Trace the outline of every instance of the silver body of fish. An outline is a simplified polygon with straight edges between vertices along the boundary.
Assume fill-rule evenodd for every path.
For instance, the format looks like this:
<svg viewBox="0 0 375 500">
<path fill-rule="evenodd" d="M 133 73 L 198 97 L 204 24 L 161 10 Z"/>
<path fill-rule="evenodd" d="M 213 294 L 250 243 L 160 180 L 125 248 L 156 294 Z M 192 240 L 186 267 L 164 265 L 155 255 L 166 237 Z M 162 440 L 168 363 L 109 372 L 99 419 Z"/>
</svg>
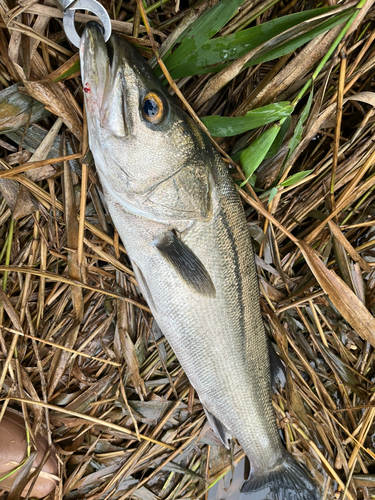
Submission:
<svg viewBox="0 0 375 500">
<path fill-rule="evenodd" d="M 133 264 L 137 280 L 159 326 L 171 345 L 191 383 L 197 392 L 212 425 L 225 445 L 233 435 L 241 445 L 251 462 L 251 475 L 241 491 L 247 498 L 281 500 L 315 500 L 319 498 L 316 486 L 309 476 L 285 450 L 279 437 L 270 395 L 270 368 L 268 344 L 261 316 L 257 278 L 251 241 L 242 206 L 235 186 L 228 173 L 227 168 L 207 137 L 171 98 L 142 57 L 124 40 L 113 34 L 106 46 L 98 24 L 89 23 L 85 29 L 81 45 L 81 63 L 90 145 L 102 185 L 109 211 Z"/>
</svg>

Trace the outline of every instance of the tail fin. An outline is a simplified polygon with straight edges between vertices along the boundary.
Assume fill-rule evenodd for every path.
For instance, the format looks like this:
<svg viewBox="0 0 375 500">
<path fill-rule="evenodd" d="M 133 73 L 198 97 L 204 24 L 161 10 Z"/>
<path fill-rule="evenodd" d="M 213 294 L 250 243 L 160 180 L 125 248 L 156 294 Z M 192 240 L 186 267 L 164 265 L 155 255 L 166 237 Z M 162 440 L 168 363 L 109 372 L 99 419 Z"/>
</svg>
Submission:
<svg viewBox="0 0 375 500">
<path fill-rule="evenodd" d="M 284 460 L 272 470 L 266 470 L 262 474 L 251 472 L 248 480 L 243 485 L 241 492 L 240 500 L 321 500 L 322 497 L 318 490 L 318 487 L 309 475 L 295 460 L 289 453 L 285 452 Z"/>
</svg>

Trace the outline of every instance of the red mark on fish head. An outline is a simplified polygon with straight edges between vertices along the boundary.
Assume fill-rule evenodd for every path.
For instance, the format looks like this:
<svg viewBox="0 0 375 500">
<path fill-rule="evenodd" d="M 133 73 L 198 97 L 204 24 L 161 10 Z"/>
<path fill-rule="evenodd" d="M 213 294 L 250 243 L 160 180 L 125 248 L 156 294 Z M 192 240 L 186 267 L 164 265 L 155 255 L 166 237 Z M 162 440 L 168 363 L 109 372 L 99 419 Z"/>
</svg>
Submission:
<svg viewBox="0 0 375 500">
<path fill-rule="evenodd" d="M 83 87 L 84 92 L 86 93 L 91 92 L 91 90 L 90 86 L 88 82 L 87 81 Z"/>
</svg>

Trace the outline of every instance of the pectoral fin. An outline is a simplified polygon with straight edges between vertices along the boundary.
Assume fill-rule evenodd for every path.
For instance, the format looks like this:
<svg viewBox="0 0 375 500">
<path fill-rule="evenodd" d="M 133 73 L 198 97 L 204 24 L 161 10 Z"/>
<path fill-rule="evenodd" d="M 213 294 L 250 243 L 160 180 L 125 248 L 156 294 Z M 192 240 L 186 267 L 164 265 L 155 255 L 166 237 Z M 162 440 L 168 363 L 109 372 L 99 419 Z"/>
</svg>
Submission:
<svg viewBox="0 0 375 500">
<path fill-rule="evenodd" d="M 170 230 L 164 233 L 153 242 L 164 258 L 170 263 L 185 282 L 199 293 L 213 298 L 216 294 L 214 285 L 204 265 L 188 246 L 184 243 Z"/>
</svg>

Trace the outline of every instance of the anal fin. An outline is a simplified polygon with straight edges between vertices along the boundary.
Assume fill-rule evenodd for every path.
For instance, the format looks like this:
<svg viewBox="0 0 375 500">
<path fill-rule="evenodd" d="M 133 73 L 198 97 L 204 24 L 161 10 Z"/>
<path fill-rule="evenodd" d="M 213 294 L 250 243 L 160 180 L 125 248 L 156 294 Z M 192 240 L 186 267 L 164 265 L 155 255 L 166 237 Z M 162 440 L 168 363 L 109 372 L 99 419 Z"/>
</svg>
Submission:
<svg viewBox="0 0 375 500">
<path fill-rule="evenodd" d="M 166 231 L 152 242 L 165 259 L 173 266 L 175 270 L 180 276 L 184 282 L 200 294 L 211 297 L 216 295 L 215 287 L 204 265 L 189 247 L 184 243 L 171 231 Z"/>
<path fill-rule="evenodd" d="M 274 344 L 268 337 L 268 346 L 270 363 L 271 381 L 272 390 L 277 391 L 279 385 L 284 388 L 286 384 L 286 374 L 285 367 L 283 363 L 277 354 L 275 350 Z"/>
</svg>

